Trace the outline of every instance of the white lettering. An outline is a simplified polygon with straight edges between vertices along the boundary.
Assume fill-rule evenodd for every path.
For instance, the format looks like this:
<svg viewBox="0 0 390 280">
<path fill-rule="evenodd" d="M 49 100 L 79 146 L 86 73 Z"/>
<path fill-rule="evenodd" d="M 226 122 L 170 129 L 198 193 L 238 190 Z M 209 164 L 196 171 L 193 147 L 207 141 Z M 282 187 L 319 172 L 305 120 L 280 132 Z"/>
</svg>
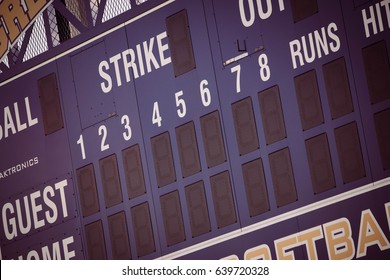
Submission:
<svg viewBox="0 0 390 280">
<path fill-rule="evenodd" d="M 362 12 L 362 18 L 365 31 L 365 35 L 368 39 L 370 36 L 378 34 L 379 32 L 383 32 L 385 30 L 384 25 L 384 17 L 383 19 L 381 8 L 384 7 L 386 13 L 387 25 L 390 30 L 390 0 L 384 0 L 380 2 L 367 8 L 369 9 L 364 9 L 360 12 Z"/>
<path fill-rule="evenodd" d="M 138 65 L 139 63 L 140 76 L 144 76 L 145 74 L 144 63 L 142 53 L 141 45 L 139 44 L 136 45 L 136 46 L 138 61 L 139 61 Z"/>
<path fill-rule="evenodd" d="M 121 59 L 121 54 L 118 54 L 110 58 L 110 63 L 112 63 L 114 64 L 116 77 L 117 82 L 117 86 L 120 87 L 122 85 L 118 61 Z"/>
<path fill-rule="evenodd" d="M 296 59 L 297 57 L 299 59 L 299 63 L 301 66 L 304 65 L 303 56 L 301 52 L 301 45 L 300 41 L 296 39 L 297 40 L 294 40 L 289 43 L 290 45 L 290 51 L 292 59 L 293 67 L 295 69 L 297 68 L 297 64 Z"/>
<path fill-rule="evenodd" d="M 306 37 L 304 36 L 301 37 L 303 48 L 304 56 L 306 63 L 311 63 L 315 60 L 316 56 L 316 52 L 314 43 L 313 38 L 313 34 L 311 33 L 308 34 L 309 40 L 309 44 L 306 43 Z M 309 52 L 307 48 L 307 44 L 308 45 L 310 46 L 310 50 L 311 56 L 309 56 Z"/>
<path fill-rule="evenodd" d="M 246 27 L 249 27 L 253 25 L 255 21 L 255 7 L 254 0 L 239 0 L 239 8 L 240 16 L 242 24 Z M 257 5 L 257 9 L 258 15 L 260 19 L 265 20 L 269 18 L 272 14 L 273 8 L 272 4 L 272 0 L 261 0 L 256 0 Z M 279 8 L 280 12 L 285 10 L 284 0 L 278 0 Z M 247 16 L 246 10 L 245 6 L 248 6 L 249 11 L 249 15 Z M 247 5 L 245 5 L 244 1 L 246 1 Z M 264 5 L 264 1 L 267 3 Z"/>
<path fill-rule="evenodd" d="M 22 234 L 27 234 L 31 231 L 45 226 L 46 223 L 53 224 L 60 219 L 68 217 L 68 213 L 65 189 L 68 185 L 67 179 L 54 184 L 54 188 L 51 186 L 47 186 L 42 190 L 35 191 L 28 195 L 25 195 L 22 199 L 17 199 L 13 202 L 8 202 L 2 206 L 2 220 L 4 232 L 7 239 L 10 240 L 17 237 L 19 233 Z M 52 199 L 57 196 L 61 202 L 62 215 L 59 217 L 58 212 L 58 208 L 56 204 Z"/>
<path fill-rule="evenodd" d="M 74 250 L 70 251 L 69 250 L 68 246 L 74 243 L 74 238 L 75 237 L 71 236 L 70 237 L 63 239 L 62 244 L 63 244 L 64 256 L 64 260 L 69 260 L 75 257 L 75 252 Z"/>
<path fill-rule="evenodd" d="M 323 52 L 325 55 L 325 56 L 329 54 L 329 49 L 328 47 L 326 33 L 325 28 L 321 28 L 321 33 L 322 31 L 321 35 L 318 30 L 314 31 L 315 40 L 316 44 L 316 47 L 318 51 L 318 58 L 320 58 L 322 57 L 322 52 Z M 323 51 L 321 52 L 321 49 Z M 329 35 L 330 37 L 330 34 Z"/>
<path fill-rule="evenodd" d="M 48 209 L 45 213 L 46 220 L 51 224 L 53 224 L 57 219 L 58 215 L 58 211 L 56 205 L 53 201 L 49 199 L 49 194 L 51 198 L 55 196 L 55 193 L 52 187 L 48 186 L 44 189 L 43 194 L 43 199 L 45 204 L 49 207 L 52 212 L 52 215 L 51 215 L 49 210 Z"/>
<path fill-rule="evenodd" d="M 163 32 L 140 44 L 136 44 L 135 49 L 130 48 L 119 53 L 109 58 L 109 62 L 105 61 L 106 60 L 101 61 L 98 68 L 100 77 L 105 81 L 99 83 L 103 93 L 109 93 L 112 89 L 112 85 L 113 83 L 112 78 L 108 73 L 110 67 L 114 67 L 116 83 L 119 88 L 122 84 L 121 72 L 125 72 L 125 79 L 127 83 L 131 81 L 131 75 L 130 68 L 133 70 L 134 80 L 145 75 L 145 67 L 148 74 L 149 73 L 160 68 L 161 67 L 171 63 L 171 57 L 167 56 L 166 52 L 169 48 L 168 43 L 163 43 L 163 40 L 167 38 L 167 32 Z M 119 62 L 122 58 L 122 63 Z M 155 38 L 157 42 L 155 45 Z"/>
<path fill-rule="evenodd" d="M 19 132 L 27 128 L 27 124 L 26 123 L 22 123 L 21 124 L 19 111 L 18 104 L 16 101 L 14 104 L 14 109 L 16 118 L 17 128 L 18 132 Z"/>
<path fill-rule="evenodd" d="M 36 118 L 33 119 L 31 113 L 30 105 L 29 101 L 29 97 L 25 97 L 25 103 L 27 115 L 28 121 L 28 126 L 30 127 L 37 124 L 38 123 L 38 119 Z"/>
<path fill-rule="evenodd" d="M 149 73 L 152 71 L 151 64 L 152 62 L 155 69 L 159 69 L 159 65 L 153 53 L 154 37 L 151 37 L 149 43 L 149 47 L 147 41 L 143 42 L 143 46 L 144 50 L 146 64 L 148 73 Z"/>
<path fill-rule="evenodd" d="M 11 213 L 9 214 L 14 214 L 14 208 L 12 204 L 11 203 L 7 203 L 3 206 L 2 211 L 2 219 L 4 232 L 8 240 L 12 240 L 13 238 L 17 237 L 17 228 L 16 221 L 14 217 L 8 219 L 7 216 L 7 210 Z M 7 223 L 8 220 L 8 225 Z"/>
<path fill-rule="evenodd" d="M 315 31 L 305 36 L 302 36 L 300 40 L 296 39 L 289 43 L 293 67 L 295 69 L 299 66 L 314 62 L 316 58 L 321 58 L 324 54 L 325 56 L 329 55 L 330 51 L 334 53 L 340 50 L 341 44 L 340 40 L 336 33 L 335 33 L 338 29 L 336 23 L 330 23 L 327 28 L 323 27 L 319 30 L 315 30 Z"/>
<path fill-rule="evenodd" d="M 61 260 L 61 256 L 60 245 L 58 241 L 52 244 L 52 258 L 49 250 L 49 246 L 46 246 L 42 247 L 42 259 L 45 260 Z"/>
<path fill-rule="evenodd" d="M 130 72 L 129 69 L 132 68 L 134 77 L 137 78 L 138 78 L 138 74 L 137 67 L 135 63 L 135 55 L 134 50 L 130 49 L 129 49 L 122 52 L 123 65 L 125 70 L 126 82 L 130 82 L 131 80 Z M 130 60 L 128 60 L 128 56 L 130 56 Z"/>
<path fill-rule="evenodd" d="M 60 182 L 55 184 L 55 189 L 60 191 L 61 204 L 62 206 L 63 216 L 64 218 L 68 216 L 67 206 L 65 194 L 65 193 L 64 189 L 67 185 L 68 187 L 67 180 L 64 180 Z"/>
<path fill-rule="evenodd" d="M 74 236 L 70 236 L 63 239 L 44 246 L 37 250 L 32 250 L 28 252 L 18 256 L 18 260 L 23 260 L 25 255 L 25 260 L 41 260 L 39 259 L 46 260 L 69 260 L 75 257 L 76 255 L 75 251 L 69 248 L 74 242 Z"/>
<path fill-rule="evenodd" d="M 246 0 L 246 2 L 248 2 L 249 10 L 249 20 L 247 17 L 245 11 L 244 2 L 245 0 L 240 0 L 239 3 L 239 7 L 240 15 L 242 23 L 245 27 L 249 27 L 253 25 L 255 20 L 254 2 L 251 0 Z"/>
<path fill-rule="evenodd" d="M 381 6 L 384 7 L 385 7 L 386 14 L 388 25 L 389 30 L 390 28 L 390 0 L 385 0 L 381 1 Z"/>
<path fill-rule="evenodd" d="M 101 82 L 101 88 L 103 92 L 104 93 L 108 93 L 111 91 L 112 87 L 112 80 L 110 75 L 105 72 L 104 71 L 103 69 L 107 70 L 109 69 L 109 65 L 107 61 L 101 61 L 99 65 L 99 74 L 105 81 L 106 82 Z"/>
<path fill-rule="evenodd" d="M 272 12 L 272 7 L 271 0 L 266 0 L 266 12 L 264 11 L 263 2 L 261 0 L 257 0 L 258 11 L 259 17 L 263 20 L 267 19 L 271 16 Z"/>
<path fill-rule="evenodd" d="M 38 217 L 38 212 L 42 211 L 42 205 L 40 204 L 37 205 L 36 203 L 36 199 L 40 197 L 41 197 L 41 195 L 40 191 L 36 191 L 30 195 L 32 212 L 34 224 L 34 229 L 36 229 L 44 226 L 45 224 L 44 220 L 39 220 Z"/>
<path fill-rule="evenodd" d="M 374 35 L 375 34 L 377 34 L 377 28 L 376 21 L 374 13 L 374 9 L 373 6 L 370 6 L 369 8 L 369 12 L 370 14 L 368 18 L 367 15 L 366 9 L 364 9 L 362 10 L 362 14 L 365 30 L 366 38 L 370 37 L 370 34 L 369 25 L 372 25 Z"/>
<path fill-rule="evenodd" d="M 12 117 L 9 107 L 8 106 L 4 108 L 4 138 L 7 138 L 9 135 L 9 129 L 11 129 L 12 134 L 15 134 L 16 132 L 16 130 Z"/>
<path fill-rule="evenodd" d="M 168 44 L 166 42 L 164 45 L 162 41 L 167 38 L 167 33 L 165 32 L 162 33 L 156 36 L 157 40 L 158 49 L 159 51 L 160 63 L 161 67 L 162 67 L 170 63 L 171 63 L 171 57 L 165 57 L 164 52 L 166 52 L 169 48 Z"/>
<path fill-rule="evenodd" d="M 23 225 L 22 209 L 21 208 L 20 201 L 18 198 L 15 202 L 16 206 L 17 217 L 18 219 L 19 229 L 22 234 L 28 234 L 31 229 L 31 223 L 30 208 L 29 203 L 28 196 L 24 196 L 23 201 L 24 199 L 24 205 L 26 217 L 26 226 Z"/>
<path fill-rule="evenodd" d="M 330 23 L 327 30 L 328 31 L 328 35 L 332 40 L 333 38 L 333 42 L 330 42 L 329 46 L 330 46 L 331 51 L 335 53 L 336 52 L 340 50 L 341 44 L 339 37 L 334 33 L 334 32 L 338 30 L 337 25 L 334 23 Z"/>
</svg>

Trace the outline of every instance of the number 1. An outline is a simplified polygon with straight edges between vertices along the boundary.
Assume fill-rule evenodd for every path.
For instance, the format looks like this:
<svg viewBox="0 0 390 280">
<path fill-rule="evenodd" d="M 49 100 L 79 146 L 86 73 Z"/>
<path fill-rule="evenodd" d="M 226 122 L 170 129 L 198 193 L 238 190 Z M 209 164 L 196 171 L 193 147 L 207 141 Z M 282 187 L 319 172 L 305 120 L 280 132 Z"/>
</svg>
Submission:
<svg viewBox="0 0 390 280">
<path fill-rule="evenodd" d="M 83 135 L 80 135 L 80 136 L 77 142 L 76 142 L 79 146 L 80 144 L 81 149 L 82 159 L 85 160 L 86 158 L 84 143 L 83 139 Z"/>
</svg>

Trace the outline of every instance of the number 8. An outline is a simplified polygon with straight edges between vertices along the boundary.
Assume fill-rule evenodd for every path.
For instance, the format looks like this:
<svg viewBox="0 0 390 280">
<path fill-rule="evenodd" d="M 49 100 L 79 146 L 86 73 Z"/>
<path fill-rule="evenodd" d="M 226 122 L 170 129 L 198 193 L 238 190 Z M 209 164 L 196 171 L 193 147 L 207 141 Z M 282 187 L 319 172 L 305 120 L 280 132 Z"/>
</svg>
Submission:
<svg viewBox="0 0 390 280">
<path fill-rule="evenodd" d="M 260 67 L 260 77 L 262 81 L 268 81 L 270 78 L 271 73 L 270 72 L 270 68 L 268 65 L 268 59 L 267 55 L 263 53 L 263 54 L 260 55 L 258 59 L 258 63 Z"/>
</svg>

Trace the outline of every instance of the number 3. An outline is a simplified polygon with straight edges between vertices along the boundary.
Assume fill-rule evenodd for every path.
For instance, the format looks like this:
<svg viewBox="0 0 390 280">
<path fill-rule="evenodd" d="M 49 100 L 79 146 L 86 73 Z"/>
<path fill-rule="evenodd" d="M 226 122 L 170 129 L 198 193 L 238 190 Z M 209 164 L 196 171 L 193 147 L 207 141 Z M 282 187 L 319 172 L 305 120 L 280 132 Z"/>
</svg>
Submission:
<svg viewBox="0 0 390 280">
<path fill-rule="evenodd" d="M 124 132 L 123 133 L 123 137 L 125 141 L 129 141 L 131 139 L 132 135 L 132 129 L 131 131 L 129 116 L 127 115 L 123 115 L 121 119 L 121 124 L 125 126 L 124 127 L 126 131 Z"/>
</svg>

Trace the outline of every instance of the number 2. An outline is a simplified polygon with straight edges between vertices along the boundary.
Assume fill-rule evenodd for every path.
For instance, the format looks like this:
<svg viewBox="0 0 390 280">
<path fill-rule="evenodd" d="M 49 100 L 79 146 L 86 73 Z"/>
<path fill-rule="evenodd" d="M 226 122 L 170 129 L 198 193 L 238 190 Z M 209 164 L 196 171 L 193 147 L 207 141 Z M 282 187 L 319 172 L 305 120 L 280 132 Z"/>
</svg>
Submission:
<svg viewBox="0 0 390 280">
<path fill-rule="evenodd" d="M 107 133 L 107 129 L 105 125 L 101 125 L 98 130 L 99 137 L 100 136 L 102 136 L 101 145 L 101 150 L 102 152 L 110 148 L 109 144 L 106 144 Z"/>
</svg>

